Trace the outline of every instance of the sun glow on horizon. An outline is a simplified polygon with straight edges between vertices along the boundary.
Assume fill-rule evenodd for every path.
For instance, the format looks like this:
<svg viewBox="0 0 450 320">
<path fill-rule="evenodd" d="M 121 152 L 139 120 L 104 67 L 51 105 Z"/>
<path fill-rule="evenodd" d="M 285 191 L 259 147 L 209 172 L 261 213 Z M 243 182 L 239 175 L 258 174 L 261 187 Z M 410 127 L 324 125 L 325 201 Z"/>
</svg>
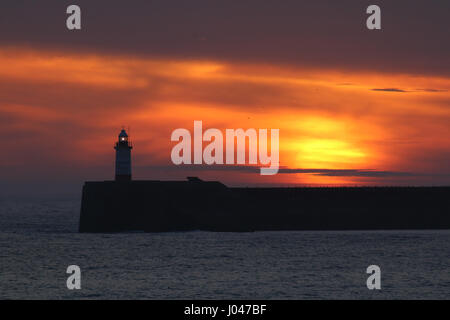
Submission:
<svg viewBox="0 0 450 320">
<path fill-rule="evenodd" d="M 14 142 L 7 142 L 13 156 L 26 166 L 26 149 L 35 150 L 36 140 L 49 152 L 39 155 L 55 167 L 61 162 L 99 166 L 111 153 L 110 146 L 118 127 L 125 123 L 133 127 L 132 135 L 137 147 L 133 150 L 138 166 L 167 165 L 170 159 L 170 133 L 177 128 L 190 128 L 194 120 L 202 120 L 207 127 L 222 129 L 253 128 L 280 129 L 280 165 L 289 168 L 342 169 L 365 169 L 417 172 L 434 172 L 438 167 L 445 171 L 448 164 L 445 157 L 450 149 L 450 79 L 441 77 L 306 68 L 260 65 L 229 61 L 208 61 L 85 54 L 74 55 L 62 52 L 0 48 L 0 81 L 3 85 L 0 116 L 8 120 L 0 130 L 3 134 L 13 131 L 19 138 Z M 250 178 L 252 183 L 265 183 L 376 184 L 388 183 L 387 178 L 344 176 L 337 177 L 311 174 L 280 174 L 273 178 L 264 178 L 231 171 L 218 173 L 217 179 L 228 179 L 239 182 Z M 13 161 L 0 160 L 0 166 L 10 166 Z M 75 144 L 84 152 L 72 149 Z"/>
</svg>

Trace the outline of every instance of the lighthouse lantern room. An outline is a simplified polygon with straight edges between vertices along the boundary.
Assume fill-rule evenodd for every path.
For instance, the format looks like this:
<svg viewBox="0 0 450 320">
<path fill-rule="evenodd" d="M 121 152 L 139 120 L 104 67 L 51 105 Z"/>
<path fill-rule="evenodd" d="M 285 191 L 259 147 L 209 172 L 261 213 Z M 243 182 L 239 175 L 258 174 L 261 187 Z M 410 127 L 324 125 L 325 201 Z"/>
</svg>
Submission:
<svg viewBox="0 0 450 320">
<path fill-rule="evenodd" d="M 131 181 L 131 152 L 132 146 L 128 139 L 128 135 L 124 129 L 122 129 L 118 137 L 118 141 L 116 143 L 114 148 L 116 152 L 115 181 Z"/>
</svg>

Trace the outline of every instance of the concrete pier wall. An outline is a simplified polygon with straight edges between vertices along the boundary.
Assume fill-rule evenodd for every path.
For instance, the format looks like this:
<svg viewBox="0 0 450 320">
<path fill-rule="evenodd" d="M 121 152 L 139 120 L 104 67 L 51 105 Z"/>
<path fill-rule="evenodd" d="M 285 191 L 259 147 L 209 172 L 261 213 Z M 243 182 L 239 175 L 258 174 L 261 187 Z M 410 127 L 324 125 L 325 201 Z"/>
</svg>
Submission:
<svg viewBox="0 0 450 320">
<path fill-rule="evenodd" d="M 229 188 L 218 182 L 190 181 L 106 181 L 102 182 L 86 182 L 83 188 L 79 232 L 118 232 L 135 231 L 156 232 L 198 230 L 213 231 L 299 230 L 352 230 L 403 229 L 450 229 L 450 187 L 408 187 L 338 188 Z"/>
</svg>

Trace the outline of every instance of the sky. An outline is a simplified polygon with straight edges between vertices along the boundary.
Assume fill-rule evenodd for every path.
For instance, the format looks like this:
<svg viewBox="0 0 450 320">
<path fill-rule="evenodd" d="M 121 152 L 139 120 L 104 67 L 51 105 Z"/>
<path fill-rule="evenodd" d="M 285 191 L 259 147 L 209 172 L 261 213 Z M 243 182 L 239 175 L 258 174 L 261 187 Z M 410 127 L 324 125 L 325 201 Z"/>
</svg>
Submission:
<svg viewBox="0 0 450 320">
<path fill-rule="evenodd" d="M 450 1 L 350 1 L 194 1 L 38 1 L 2 0 L 0 7 L 0 132 L 3 138 L 0 161 L 0 195 L 77 193 L 85 180 L 108 180 L 114 177 L 114 143 L 122 127 L 129 128 L 134 147 L 132 154 L 134 179 L 181 179 L 194 175 L 207 180 L 219 180 L 231 186 L 430 185 L 450 185 Z M 193 120 L 202 120 L 204 128 L 232 129 L 265 128 L 280 129 L 280 172 L 273 176 L 261 176 L 251 166 L 174 166 L 169 157 L 175 143 L 170 141 L 171 132 L 179 127 L 193 131 Z M 80 5 L 82 13 L 82 30 L 70 31 L 66 29 L 66 7 L 72 4 Z M 382 30 L 367 30 L 365 22 L 368 16 L 364 11 L 372 3 L 381 7 Z"/>
</svg>

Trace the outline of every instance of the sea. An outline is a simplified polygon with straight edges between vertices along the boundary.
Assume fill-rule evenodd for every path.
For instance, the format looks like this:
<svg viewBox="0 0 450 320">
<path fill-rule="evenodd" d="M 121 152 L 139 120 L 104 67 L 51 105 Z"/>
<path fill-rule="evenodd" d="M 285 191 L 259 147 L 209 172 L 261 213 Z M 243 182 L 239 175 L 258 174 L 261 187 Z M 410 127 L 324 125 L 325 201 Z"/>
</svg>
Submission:
<svg viewBox="0 0 450 320">
<path fill-rule="evenodd" d="M 61 200 L 0 200 L 0 299 L 267 299 L 271 300 L 324 299 L 450 299 L 450 230 L 362 231 L 299 231 L 231 233 L 201 232 L 90 234 L 78 234 L 80 203 L 79 199 Z M 67 286 L 67 268 L 71 265 L 79 266 L 81 289 L 69 290 Z M 380 267 L 380 289 L 367 289 L 367 279 L 372 275 L 366 272 L 371 264 Z"/>
</svg>

